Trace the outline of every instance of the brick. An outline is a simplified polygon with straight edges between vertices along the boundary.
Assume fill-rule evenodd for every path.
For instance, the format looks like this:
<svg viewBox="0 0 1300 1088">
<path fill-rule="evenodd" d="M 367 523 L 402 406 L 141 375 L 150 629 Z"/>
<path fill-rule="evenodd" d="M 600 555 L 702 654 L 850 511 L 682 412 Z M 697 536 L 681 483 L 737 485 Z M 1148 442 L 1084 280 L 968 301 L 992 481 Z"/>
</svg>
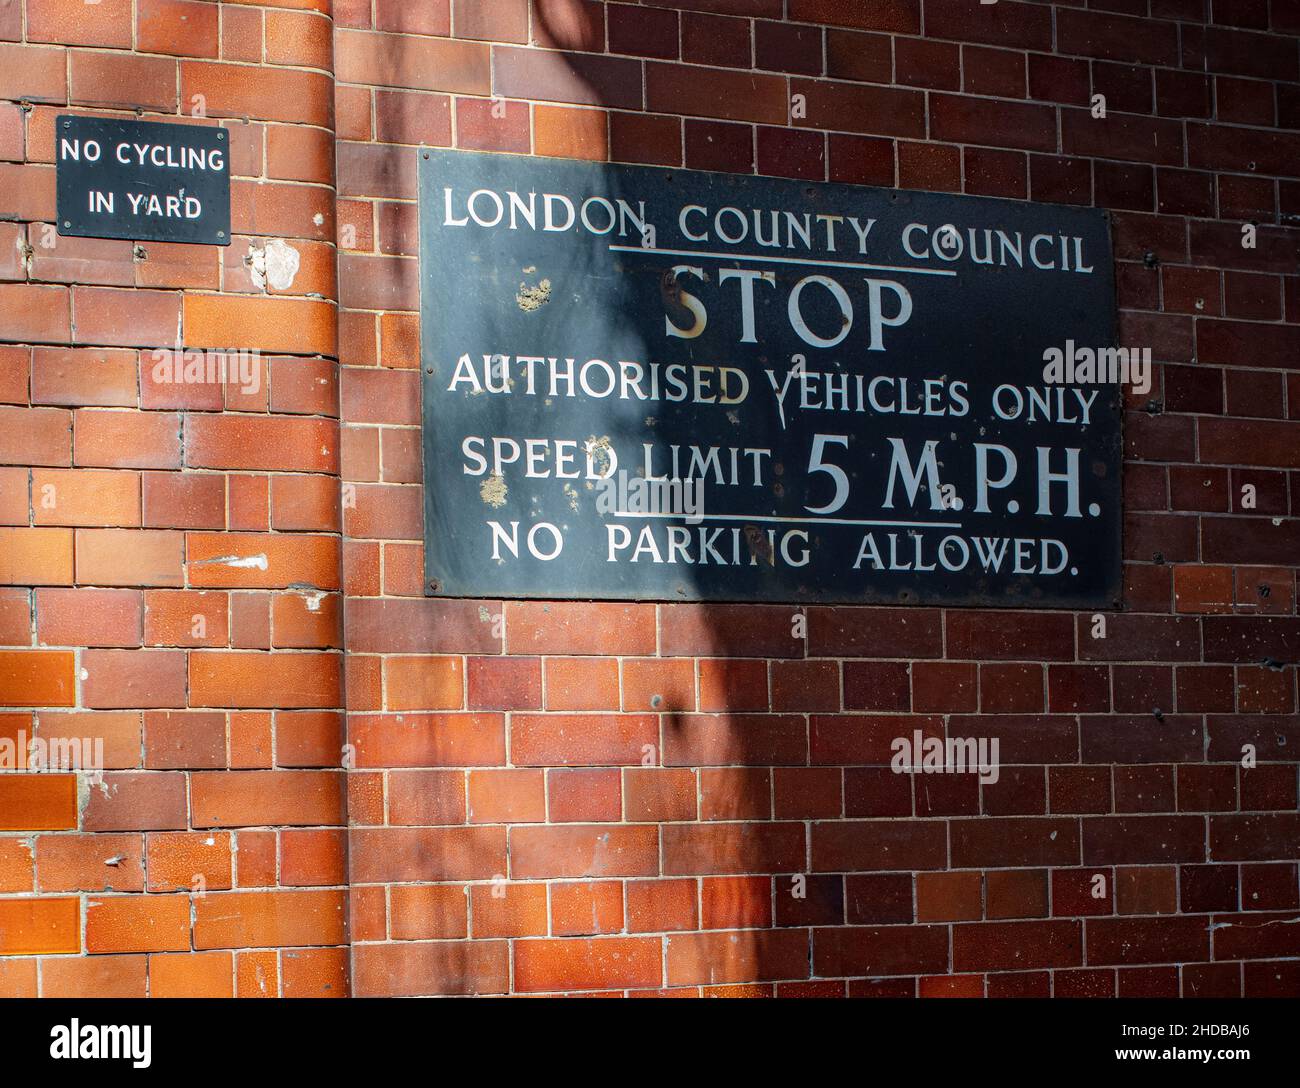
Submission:
<svg viewBox="0 0 1300 1088">
<path fill-rule="evenodd" d="M 506 873 L 506 829 L 498 827 L 399 828 L 358 829 L 351 833 L 350 850 L 353 883 L 471 880 L 487 880 Z M 534 829 L 515 829 L 515 836 Z"/>
<path fill-rule="evenodd" d="M 73 652 L 65 651 L 28 650 L 24 651 L 0 651 L 0 706 L 72 706 L 76 700 L 76 678 Z"/>
<path fill-rule="evenodd" d="M 9 773 L 0 778 L 0 830 L 18 830 L 25 831 L 73 829 L 77 823 L 76 775 L 48 774 L 30 775 Z"/>
<path fill-rule="evenodd" d="M 595 940 L 523 940 L 515 943 L 515 979 L 517 988 L 523 992 L 617 989 L 660 985 L 662 981 L 659 940 L 626 937 Z"/>
<path fill-rule="evenodd" d="M 485 95 L 491 93 L 489 50 L 486 44 L 428 39 L 340 29 L 336 36 L 336 75 L 341 82 Z"/>
<path fill-rule="evenodd" d="M 511 876 L 515 878 L 649 876 L 658 875 L 658 836 L 655 827 L 620 827 L 575 825 L 562 827 L 517 827 L 511 830 Z"/>
<path fill-rule="evenodd" d="M 203 897 L 195 902 L 194 942 L 196 948 L 281 947 L 340 944 L 344 941 L 343 892 L 311 891 L 221 892 Z"/>
<path fill-rule="evenodd" d="M 504 941 L 452 942 L 448 941 L 361 945 L 355 950 L 354 983 L 356 996 L 408 996 L 446 994 L 502 994 L 507 991 L 510 974 L 509 944 Z"/>
<path fill-rule="evenodd" d="M 115 953 L 189 950 L 190 944 L 190 901 L 188 896 L 181 895 L 171 896 L 116 896 L 104 898 L 89 897 L 86 902 L 86 950 L 91 953 Z"/>
<path fill-rule="evenodd" d="M 30 955 L 42 953 L 77 953 L 81 952 L 80 913 L 80 901 L 76 898 L 46 898 L 42 899 L 0 899 L 0 951 L 7 955 Z"/>
<path fill-rule="evenodd" d="M 355 746 L 358 767 L 500 766 L 505 762 L 505 736 L 502 716 L 495 714 L 404 714 L 398 715 L 367 715 L 355 717 L 348 740 Z"/>
</svg>

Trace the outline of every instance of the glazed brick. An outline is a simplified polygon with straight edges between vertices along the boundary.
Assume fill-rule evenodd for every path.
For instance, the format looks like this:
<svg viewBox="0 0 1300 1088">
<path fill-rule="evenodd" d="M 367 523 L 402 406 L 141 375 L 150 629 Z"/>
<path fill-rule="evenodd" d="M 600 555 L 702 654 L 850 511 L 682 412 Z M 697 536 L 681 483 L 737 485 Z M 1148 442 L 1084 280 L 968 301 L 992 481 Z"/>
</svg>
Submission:
<svg viewBox="0 0 1300 1088">
<path fill-rule="evenodd" d="M 1018 970 L 1049 967 L 1054 968 L 1077 966 L 1083 961 L 1083 923 L 1078 921 L 1004 922 L 953 926 L 953 971 Z"/>
<path fill-rule="evenodd" d="M 1082 851 L 1084 864 L 1127 864 L 1157 862 L 1205 862 L 1205 821 L 1199 816 L 1137 816 L 1107 817 L 1085 817 L 1082 822 Z"/>
<path fill-rule="evenodd" d="M 576 940 L 520 941 L 515 943 L 514 956 L 516 985 L 523 992 L 614 989 L 660 985 L 662 978 L 660 941 L 654 939 L 628 937 L 586 941 Z"/>
<path fill-rule="evenodd" d="M 448 994 L 502 994 L 507 991 L 510 973 L 510 956 L 508 943 L 504 941 L 480 941 L 462 942 L 440 941 L 436 942 L 406 942 L 391 944 L 359 945 L 355 952 L 353 984 L 355 996 L 418 996 Z"/>
<path fill-rule="evenodd" d="M 451 827 L 447 828 L 366 828 L 350 831 L 349 850 L 352 861 L 352 882 L 357 883 L 469 880 L 489 880 L 506 872 L 506 830 L 500 827 Z"/>
<path fill-rule="evenodd" d="M 192 821 L 195 827 L 239 827 L 244 826 L 337 824 L 342 821 L 343 784 L 342 775 L 331 771 L 249 771 L 234 772 L 195 772 L 191 782 Z"/>
<path fill-rule="evenodd" d="M 1181 918 L 1092 918 L 1085 921 L 1088 963 L 1101 965 L 1198 961 L 1207 959 L 1209 954 L 1209 936 L 1203 919 L 1194 917 Z"/>
<path fill-rule="evenodd" d="M 812 830 L 812 869 L 821 872 L 843 870 L 863 871 L 943 868 L 948 862 L 947 834 L 943 822 L 896 823 L 887 821 L 828 821 L 815 823 Z"/>
<path fill-rule="evenodd" d="M 912 926 L 907 928 L 866 926 L 816 928 L 813 932 L 813 971 L 820 976 L 868 975 L 883 976 L 941 972 L 948 970 L 948 926 Z"/>
<path fill-rule="evenodd" d="M 681 934 L 667 938 L 667 981 L 669 985 L 762 981 L 774 979 L 805 978 L 809 975 L 808 941 L 804 931 L 758 931 Z"/>
<path fill-rule="evenodd" d="M 560 827 L 514 827 L 510 833 L 510 876 L 519 879 L 531 879 L 565 877 L 629 877 L 658 875 L 658 830 L 653 826 L 640 826 L 575 825 Z"/>
<path fill-rule="evenodd" d="M 666 766 L 725 765 L 806 764 L 808 760 L 808 726 L 803 716 L 767 714 L 682 714 L 674 718 L 671 728 L 664 731 L 662 761 Z"/>
<path fill-rule="evenodd" d="M 43 899 L 0 899 L 0 951 L 7 955 L 32 955 L 40 953 L 77 953 L 81 951 L 81 916 L 80 901 L 76 898 L 59 897 Z"/>
</svg>

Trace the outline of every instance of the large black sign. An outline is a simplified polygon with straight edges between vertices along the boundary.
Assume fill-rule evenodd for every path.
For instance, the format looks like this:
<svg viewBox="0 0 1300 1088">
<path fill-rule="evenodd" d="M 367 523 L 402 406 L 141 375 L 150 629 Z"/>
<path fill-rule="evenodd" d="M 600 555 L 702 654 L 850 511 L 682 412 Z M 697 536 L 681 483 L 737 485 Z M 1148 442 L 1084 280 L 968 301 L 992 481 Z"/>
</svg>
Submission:
<svg viewBox="0 0 1300 1088">
<path fill-rule="evenodd" d="M 228 139 L 225 131 L 217 127 L 62 115 L 56 119 L 56 160 L 58 231 L 61 235 L 230 245 L 230 193 Z"/>
<path fill-rule="evenodd" d="M 420 193 L 426 593 L 452 596 L 856 602 L 926 602 L 1089 607 L 1115 605 L 1120 588 L 1120 379 L 1142 381 L 1116 343 L 1116 313 L 1108 221 L 1101 211 L 942 195 L 685 171 L 430 151 L 421 153 Z"/>
</svg>

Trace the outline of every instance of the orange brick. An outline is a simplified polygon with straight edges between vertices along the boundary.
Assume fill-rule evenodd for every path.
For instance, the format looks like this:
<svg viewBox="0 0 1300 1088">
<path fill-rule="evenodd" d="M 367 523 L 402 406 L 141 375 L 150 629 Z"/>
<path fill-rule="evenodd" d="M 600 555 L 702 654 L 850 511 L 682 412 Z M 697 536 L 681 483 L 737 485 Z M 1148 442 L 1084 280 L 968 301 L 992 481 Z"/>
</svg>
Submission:
<svg viewBox="0 0 1300 1088">
<path fill-rule="evenodd" d="M 534 150 L 536 155 L 586 159 L 604 162 L 608 157 L 608 125 L 606 112 L 598 109 L 575 109 L 537 104 L 533 110 Z"/>
<path fill-rule="evenodd" d="M 142 998 L 146 996 L 147 956 L 137 954 L 45 959 L 41 965 L 41 992 L 44 997 L 74 998 L 83 1000 L 89 997 L 118 998 Z"/>
<path fill-rule="evenodd" d="M 332 771 L 236 771 L 194 772 L 191 783 L 192 822 L 195 827 L 233 827 L 299 825 L 337 825 L 343 823 L 343 800 L 344 774 Z"/>
<path fill-rule="evenodd" d="M 139 767 L 141 763 L 142 720 L 139 711 L 82 711 L 64 712 L 42 711 L 39 716 L 38 735 L 48 742 L 55 743 L 68 740 L 102 745 L 104 769 L 127 769 Z"/>
<path fill-rule="evenodd" d="M 156 530 L 104 529 L 77 529 L 76 534 L 76 574 L 78 583 L 112 586 L 179 586 L 183 584 L 183 567 L 182 560 L 184 536 L 181 532 Z"/>
<path fill-rule="evenodd" d="M 473 770 L 469 776 L 469 820 L 473 823 L 516 823 L 543 822 L 546 817 L 546 807 L 544 773 L 539 770 L 502 769 L 498 770 Z"/>
<path fill-rule="evenodd" d="M 572 936 L 611 933 L 623 930 L 623 885 L 616 881 L 560 883 L 551 886 L 552 934 L 556 936 Z"/>
<path fill-rule="evenodd" d="M 102 709 L 180 708 L 186 705 L 186 665 L 184 652 L 158 649 L 110 650 L 86 650 L 82 652 L 83 686 L 83 702 L 87 707 Z"/>
<path fill-rule="evenodd" d="M 548 932 L 547 890 L 545 884 L 524 884 L 513 882 L 496 882 L 491 884 L 478 884 L 471 887 L 473 934 L 474 938 L 541 936 Z"/>
<path fill-rule="evenodd" d="M 277 997 L 279 992 L 278 954 L 274 951 L 244 951 L 236 954 L 236 996 L 243 998 L 256 997 Z"/>
<path fill-rule="evenodd" d="M 175 292 L 89 287 L 74 287 L 71 294 L 76 343 L 111 346 L 152 348 L 177 342 L 180 328 L 180 295 Z"/>
<path fill-rule="evenodd" d="M 391 903 L 390 936 L 396 940 L 419 940 L 464 937 L 468 935 L 468 918 L 466 889 L 459 885 L 401 885 L 391 888 Z"/>
<path fill-rule="evenodd" d="M 340 891 L 312 891 L 227 892 L 211 894 L 195 901 L 194 943 L 197 949 L 256 947 L 284 947 L 341 944 L 344 939 L 344 893 Z"/>
<path fill-rule="evenodd" d="M 190 946 L 190 900 L 188 896 L 128 895 L 101 898 L 93 897 L 87 899 L 86 920 L 86 951 L 92 953 L 168 951 L 187 950 Z"/>
<path fill-rule="evenodd" d="M 71 651 L 0 651 L 0 706 L 70 706 L 75 704 L 76 692 L 75 656 Z"/>
<path fill-rule="evenodd" d="M 276 715 L 277 764 L 284 767 L 337 767 L 341 756 L 343 739 L 343 719 L 340 713 L 304 711 L 300 712 L 281 712 Z"/>
<path fill-rule="evenodd" d="M 140 526 L 140 481 L 137 473 L 78 469 L 68 470 L 38 469 L 32 473 L 32 498 L 36 525 L 93 526 Z"/>
<path fill-rule="evenodd" d="M 32 850 L 29 842 L 18 838 L 0 838 L 0 893 L 29 893 L 33 891 L 35 866 Z"/>
<path fill-rule="evenodd" d="M 672 880 L 627 881 L 627 922 L 629 932 L 655 932 L 689 930 L 697 926 L 697 893 L 696 880 Z"/>
<path fill-rule="evenodd" d="M 97 5 L 89 6 L 82 0 L 27 0 L 27 33 L 29 41 L 127 48 L 131 48 L 133 25 L 131 0 L 101 0 Z"/>
<path fill-rule="evenodd" d="M 192 0 L 137 0 L 136 21 L 136 46 L 141 52 L 175 54 L 185 56 L 216 57 L 219 46 L 218 38 L 219 24 L 218 9 L 209 3 Z"/>
<path fill-rule="evenodd" d="M 266 40 L 266 59 L 269 64 L 275 64 L 317 68 L 329 71 L 332 67 L 332 25 L 329 17 L 313 12 L 299 12 L 268 10 L 266 14 L 265 36 Z"/>
<path fill-rule="evenodd" d="M 229 640 L 228 613 L 228 594 L 221 592 L 204 592 L 184 590 L 148 590 L 144 592 L 143 639 L 146 644 L 162 646 L 225 646 Z"/>
<path fill-rule="evenodd" d="M 338 594 L 323 595 L 311 593 L 288 593 L 275 596 L 272 602 L 272 645 L 276 647 L 313 649 L 341 647 L 342 642 L 342 601 Z"/>
<path fill-rule="evenodd" d="M 154 954 L 149 957 L 149 991 L 151 997 L 196 998 L 228 998 L 234 996 L 233 957 L 230 952 Z"/>
<path fill-rule="evenodd" d="M 134 107 L 150 108 L 169 113 L 175 111 L 177 105 L 176 84 L 176 62 L 162 58 L 135 56 L 118 53 L 89 53 L 73 50 L 71 54 L 70 99 L 73 103 L 101 106 Z"/>
<path fill-rule="evenodd" d="M 175 469 L 181 467 L 180 416 L 175 413 L 129 411 L 108 409 L 78 409 L 74 414 L 74 430 L 73 453 L 75 463 L 79 466 L 122 468 Z"/>
<path fill-rule="evenodd" d="M 547 710 L 590 710 L 617 709 L 620 702 L 619 692 L 618 661 L 608 658 L 547 658 L 544 663 L 546 706 Z"/>
<path fill-rule="evenodd" d="M 144 713 L 145 767 L 153 769 L 183 769 L 225 767 L 227 763 L 226 713 L 178 710 L 152 710 Z"/>
<path fill-rule="evenodd" d="M 349 996 L 350 988 L 348 950 L 341 948 L 302 948 L 285 950 L 282 955 L 283 995 L 290 998 L 341 998 Z"/>
<path fill-rule="evenodd" d="M 76 953 L 81 951 L 80 902 L 78 898 L 44 898 L 40 899 L 0 899 L 0 955 L 18 955 Z"/>
<path fill-rule="evenodd" d="M 71 339 L 70 304 L 68 288 L 58 286 L 16 284 L 0 284 L 0 339 L 12 341 L 67 344 Z M 35 187 L 38 179 L 35 167 L 0 167 L 0 179 L 5 181 L 2 192 L 9 184 Z M 35 208 L 25 209 L 32 218 L 51 209 Z"/>
<path fill-rule="evenodd" d="M 507 646 L 511 654 L 630 655 L 654 654 L 656 645 L 655 612 L 653 606 L 636 604 L 511 602 L 506 606 Z"/>
<path fill-rule="evenodd" d="M 338 470 L 338 429 L 335 421 L 273 417 L 192 415 L 187 417 L 185 431 L 186 462 L 189 467 L 243 470 L 264 470 L 332 473 Z"/>
<path fill-rule="evenodd" d="M 34 998 L 38 996 L 37 960 L 33 959 L 8 959 L 0 961 L 0 998 L 8 999 L 17 998 Z"/>
<path fill-rule="evenodd" d="M 37 640 L 40 645 L 102 647 L 125 647 L 141 645 L 141 594 L 134 590 L 107 590 L 47 588 L 36 590 L 35 597 L 37 627 Z"/>
<path fill-rule="evenodd" d="M 80 406 L 135 407 L 138 398 L 136 352 L 126 349 L 92 348 L 65 349 L 37 347 L 32 355 L 31 392 L 33 404 Z"/>
<path fill-rule="evenodd" d="M 312 829 L 308 830 L 286 830 L 281 833 L 281 885 L 295 887 L 341 885 L 347 882 L 346 865 L 346 836 L 343 830 Z"/>
<path fill-rule="evenodd" d="M 186 775 L 179 772 L 123 772 L 106 772 L 102 788 L 91 790 L 82 819 L 83 829 L 88 831 L 163 830 L 179 829 L 186 827 Z"/>
<path fill-rule="evenodd" d="M 212 588 L 277 588 L 301 584 L 324 590 L 339 589 L 339 542 L 334 536 L 307 534 L 190 533 L 185 540 L 191 586 Z"/>
<path fill-rule="evenodd" d="M 243 298 L 215 295 L 186 295 L 184 308 L 185 342 L 196 346 L 246 348 L 269 352 L 334 355 L 337 347 L 333 304 L 311 300 L 276 298 Z"/>
<path fill-rule="evenodd" d="M 649 938 L 608 937 L 595 940 L 568 939 L 522 940 L 515 943 L 515 986 L 522 992 L 556 992 L 568 990 L 600 990 L 657 987 L 663 983 L 660 940 Z"/>
<path fill-rule="evenodd" d="M 0 472 L 0 524 L 18 526 L 26 526 L 31 519 L 29 511 L 29 471 L 25 468 L 2 468 Z"/>
<path fill-rule="evenodd" d="M 181 61 L 182 99 L 189 102 L 194 94 L 204 95 L 208 115 L 214 117 L 250 117 L 263 120 L 300 122 L 325 127 L 329 127 L 332 111 L 332 81 L 322 73 L 266 68 L 257 80 L 249 80 L 247 68 L 242 65 Z M 187 342 L 201 342 L 187 336 Z"/>
<path fill-rule="evenodd" d="M 0 407 L 0 463 L 21 465 L 64 466 L 71 464 L 71 413 L 63 409 L 15 407 Z"/>
<path fill-rule="evenodd" d="M 143 891 L 142 843 L 139 835 L 119 834 L 67 835 L 40 835 L 36 840 L 36 861 L 39 889 L 44 892 L 103 891 L 134 892 Z"/>
<path fill-rule="evenodd" d="M 220 529 L 225 526 L 226 510 L 226 487 L 224 477 L 214 474 L 159 472 L 144 472 L 142 476 L 142 522 L 145 527 L 185 529 Z"/>
<path fill-rule="evenodd" d="M 241 708 L 314 708 L 337 707 L 341 705 L 340 656 L 328 653 L 284 652 L 270 654 L 250 652 L 193 651 L 189 659 L 190 705 Z"/>
<path fill-rule="evenodd" d="M 73 530 L 56 528 L 0 528 L 0 583 L 14 585 L 71 585 L 74 579 Z"/>
<path fill-rule="evenodd" d="M 463 707 L 463 659 L 459 657 L 388 657 L 384 663 L 385 707 L 390 710 L 430 710 L 459 709 Z"/>
</svg>

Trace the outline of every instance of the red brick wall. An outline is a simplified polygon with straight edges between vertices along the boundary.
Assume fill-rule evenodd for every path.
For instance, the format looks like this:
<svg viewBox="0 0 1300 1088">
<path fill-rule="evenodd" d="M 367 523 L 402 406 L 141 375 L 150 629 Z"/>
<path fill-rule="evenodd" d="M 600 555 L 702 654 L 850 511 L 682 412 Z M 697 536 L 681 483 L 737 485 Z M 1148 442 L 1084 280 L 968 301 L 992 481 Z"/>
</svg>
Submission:
<svg viewBox="0 0 1300 1088">
<path fill-rule="evenodd" d="M 229 251 L 67 240 L 23 263 L 0 245 L 0 363 L 3 517 L 0 700 L 21 704 L 2 728 L 103 729 L 116 759 L 107 793 L 52 777 L 0 776 L 0 956 L 5 992 L 341 992 L 365 995 L 584 991 L 767 994 L 1300 994 L 1300 981 L 1296 679 L 1300 645 L 1300 6 L 1289 0 L 1114 0 L 1098 5 L 928 0 L 695 0 L 649 6 L 580 0 L 336 0 L 333 62 L 322 14 L 243 5 L 138 1 L 134 36 L 126 1 L 26 0 L 26 28 L 3 0 L 0 53 L 0 220 L 0 231 L 36 240 L 52 216 L 51 117 L 63 103 L 189 113 L 196 92 L 246 152 L 235 169 L 236 243 Z M 1096 639 L 1091 613 L 813 607 L 796 638 L 791 607 L 433 601 L 422 597 L 415 168 L 418 144 L 772 174 L 1102 206 L 1113 209 L 1123 340 L 1153 347 L 1158 385 L 1125 418 L 1125 601 Z M 159 400 L 138 354 L 173 340 L 179 322 L 187 347 L 255 346 L 270 358 L 270 399 Z M 1002 779 L 892 774 L 888 742 L 917 728 L 1000 738 Z M 274 235 L 303 255 L 291 299 L 254 291 L 241 257 Z M 206 643 L 190 645 L 179 589 L 213 612 Z M 338 768 L 340 667 L 346 672 L 346 775 Z M 266 572 L 202 560 L 266 553 Z M 54 515 L 37 501 L 49 482 L 68 496 Z M 203 26 L 181 39 L 163 29 L 184 15 Z M 309 616 L 298 582 L 326 592 Z M 337 133 L 337 234 L 329 148 Z M 807 117 L 788 120 L 792 94 L 806 96 Z"/>
<path fill-rule="evenodd" d="M 102 738 L 106 770 L 100 783 L 67 775 L 0 775 L 0 993 L 26 995 L 341 994 L 347 983 L 343 738 L 332 51 L 328 3 L 286 9 L 164 0 L 26 0 L 0 2 L 0 343 L 0 463 L 0 552 L 0 736 Z M 55 115 L 71 111 L 160 118 L 199 113 L 229 133 L 233 244 L 228 248 L 55 236 Z M 256 383 L 159 383 L 155 349 L 249 348 L 260 351 Z M 300 270 L 287 291 L 256 286 L 245 258 L 272 238 L 298 251 Z"/>
</svg>

